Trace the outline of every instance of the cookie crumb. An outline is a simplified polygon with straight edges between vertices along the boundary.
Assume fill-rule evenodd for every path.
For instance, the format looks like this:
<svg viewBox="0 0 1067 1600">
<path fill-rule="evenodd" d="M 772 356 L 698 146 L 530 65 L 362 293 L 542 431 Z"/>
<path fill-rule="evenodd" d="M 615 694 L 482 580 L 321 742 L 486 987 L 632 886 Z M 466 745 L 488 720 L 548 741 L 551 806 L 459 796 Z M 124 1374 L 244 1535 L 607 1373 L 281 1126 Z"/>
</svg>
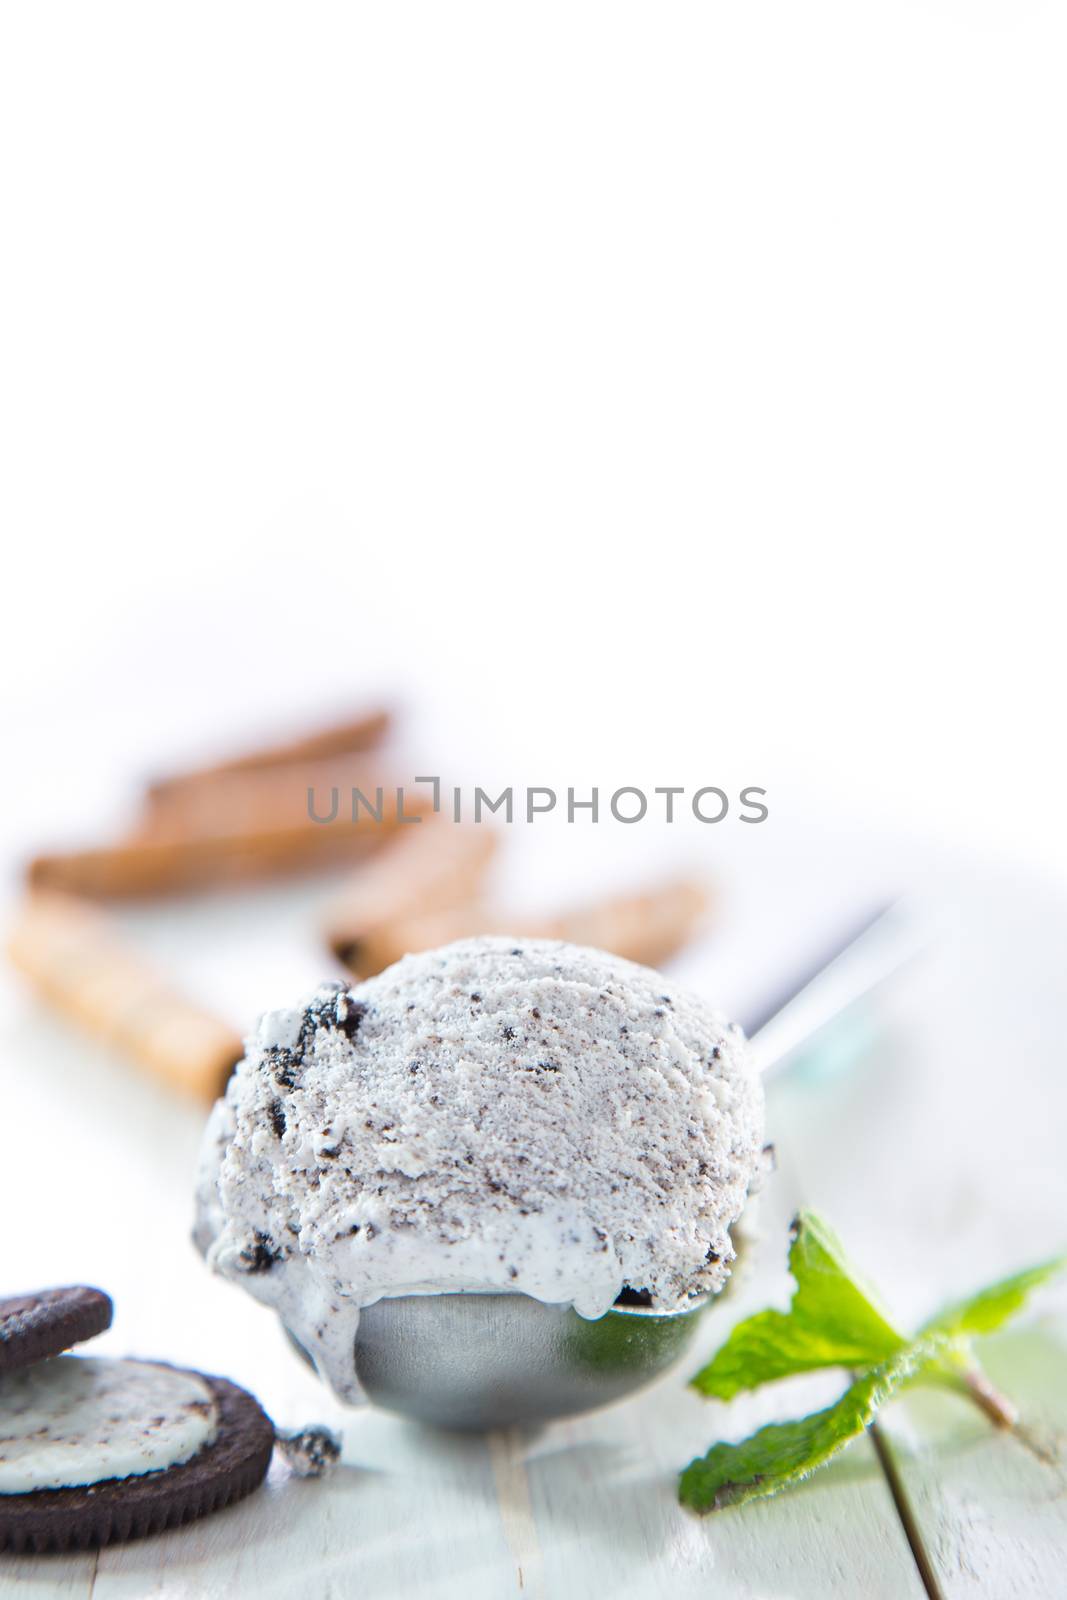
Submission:
<svg viewBox="0 0 1067 1600">
<path fill-rule="evenodd" d="M 341 1456 L 342 1442 L 338 1434 L 322 1425 L 315 1425 L 292 1431 L 276 1431 L 276 1444 L 291 1471 L 301 1478 L 321 1478 L 335 1467 Z"/>
</svg>

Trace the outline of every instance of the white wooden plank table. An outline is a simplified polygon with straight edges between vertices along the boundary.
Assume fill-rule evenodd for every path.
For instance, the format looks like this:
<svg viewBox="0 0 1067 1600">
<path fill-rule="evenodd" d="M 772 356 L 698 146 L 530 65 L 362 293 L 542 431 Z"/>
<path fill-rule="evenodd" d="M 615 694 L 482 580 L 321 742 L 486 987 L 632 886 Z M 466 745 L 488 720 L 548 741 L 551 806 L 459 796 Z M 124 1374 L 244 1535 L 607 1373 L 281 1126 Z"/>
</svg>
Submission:
<svg viewBox="0 0 1067 1600">
<path fill-rule="evenodd" d="M 799 1490 L 702 1520 L 680 1510 L 673 1497 L 676 1471 L 711 1442 L 829 1399 L 839 1386 L 831 1374 L 788 1383 L 725 1406 L 697 1399 L 683 1382 L 738 1316 L 789 1291 L 783 1272 L 787 1219 L 800 1202 L 822 1206 L 903 1318 L 919 1318 L 942 1299 L 1062 1245 L 1067 1189 L 1060 1151 L 1067 1122 L 1067 1079 L 1060 1067 L 1067 912 L 1058 903 L 959 880 L 950 885 L 955 912 L 942 947 L 883 1005 L 883 1033 L 862 1064 L 841 1075 L 798 1072 L 771 1086 L 770 1119 L 781 1165 L 760 1205 L 764 1243 L 754 1266 L 706 1322 L 682 1368 L 627 1404 L 544 1429 L 456 1439 L 374 1411 L 342 1413 L 290 1353 L 271 1316 L 227 1285 L 211 1280 L 188 1243 L 189 1185 L 202 1120 L 8 989 L 0 1077 L 3 1110 L 4 1290 L 73 1278 L 100 1282 L 116 1296 L 116 1325 L 96 1344 L 101 1351 L 154 1355 L 231 1375 L 257 1392 L 282 1426 L 320 1420 L 345 1427 L 344 1466 L 328 1481 L 302 1484 L 276 1462 L 264 1491 L 219 1516 L 154 1540 L 71 1559 L 0 1558 L 0 1593 L 119 1600 L 145 1596 L 291 1596 L 567 1597 L 624 1587 L 634 1598 L 921 1597 L 925 1588 L 875 1450 L 866 1438 Z M 1030 1456 L 950 1397 L 914 1393 L 882 1423 L 939 1590 L 944 1596 L 1060 1594 L 1060 1552 L 1067 1543 L 1067 1493 L 1061 1468 Z M 1054 1301 L 1035 1325 L 989 1342 L 989 1366 L 1044 1431 L 1067 1425 L 1067 1323 Z"/>
</svg>

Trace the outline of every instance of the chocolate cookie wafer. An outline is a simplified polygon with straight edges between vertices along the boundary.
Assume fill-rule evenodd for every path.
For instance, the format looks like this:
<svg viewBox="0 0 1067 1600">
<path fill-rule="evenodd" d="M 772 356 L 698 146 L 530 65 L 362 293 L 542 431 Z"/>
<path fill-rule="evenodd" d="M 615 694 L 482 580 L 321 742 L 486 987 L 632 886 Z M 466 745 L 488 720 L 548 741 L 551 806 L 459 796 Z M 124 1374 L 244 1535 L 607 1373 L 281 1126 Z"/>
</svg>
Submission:
<svg viewBox="0 0 1067 1600">
<path fill-rule="evenodd" d="M 53 1288 L 0 1299 L 0 1374 L 25 1368 L 62 1352 L 106 1330 L 111 1325 L 113 1310 L 111 1299 L 99 1289 L 80 1285 Z"/>
</svg>

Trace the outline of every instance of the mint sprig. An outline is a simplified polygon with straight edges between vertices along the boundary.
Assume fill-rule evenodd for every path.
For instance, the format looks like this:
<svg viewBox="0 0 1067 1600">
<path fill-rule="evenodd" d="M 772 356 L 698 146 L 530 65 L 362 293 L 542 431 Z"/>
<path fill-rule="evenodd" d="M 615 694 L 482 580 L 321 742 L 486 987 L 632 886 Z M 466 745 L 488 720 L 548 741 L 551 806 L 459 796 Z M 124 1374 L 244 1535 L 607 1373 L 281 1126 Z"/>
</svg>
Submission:
<svg viewBox="0 0 1067 1600">
<path fill-rule="evenodd" d="M 689 1464 L 681 1476 L 679 1494 L 682 1503 L 702 1513 L 768 1494 L 806 1478 L 865 1430 L 881 1406 L 905 1384 L 923 1381 L 950 1387 L 975 1402 L 997 1426 L 1014 1426 L 1016 1410 L 983 1374 L 973 1349 L 972 1336 L 992 1332 L 1022 1308 L 1030 1294 L 1067 1265 L 1067 1256 L 1058 1257 L 1007 1277 L 938 1312 L 910 1339 L 893 1326 L 874 1292 L 850 1263 L 836 1234 L 816 1212 L 802 1212 L 794 1221 L 789 1264 L 796 1286 L 789 1311 L 766 1310 L 740 1323 L 710 1362 L 692 1380 L 692 1386 L 706 1396 L 727 1400 L 742 1392 L 793 1374 L 831 1367 L 848 1368 L 854 1379 L 836 1404 L 800 1419 L 767 1425 L 738 1444 L 719 1443 Z"/>
</svg>

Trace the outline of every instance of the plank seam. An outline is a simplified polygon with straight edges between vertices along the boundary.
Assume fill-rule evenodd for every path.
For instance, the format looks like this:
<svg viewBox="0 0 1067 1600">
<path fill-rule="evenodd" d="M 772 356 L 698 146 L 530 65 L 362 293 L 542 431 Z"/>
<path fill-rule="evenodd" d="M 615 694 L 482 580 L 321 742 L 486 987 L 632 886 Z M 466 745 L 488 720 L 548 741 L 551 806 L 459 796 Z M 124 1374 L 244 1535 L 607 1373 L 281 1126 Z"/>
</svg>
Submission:
<svg viewBox="0 0 1067 1600">
<path fill-rule="evenodd" d="M 870 1423 L 868 1430 L 881 1469 L 922 1583 L 929 1600 L 945 1600 L 945 1596 L 936 1575 L 931 1557 L 925 1547 L 917 1519 L 889 1442 L 876 1420 Z"/>
</svg>

